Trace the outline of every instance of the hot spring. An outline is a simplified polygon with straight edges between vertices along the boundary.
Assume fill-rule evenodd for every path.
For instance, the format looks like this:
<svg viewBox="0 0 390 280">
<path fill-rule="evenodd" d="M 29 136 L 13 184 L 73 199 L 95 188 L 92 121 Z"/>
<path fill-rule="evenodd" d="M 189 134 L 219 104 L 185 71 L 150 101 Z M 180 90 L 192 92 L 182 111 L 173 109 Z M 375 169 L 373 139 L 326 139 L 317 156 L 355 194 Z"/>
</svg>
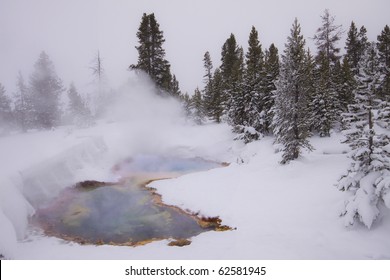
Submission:
<svg viewBox="0 0 390 280">
<path fill-rule="evenodd" d="M 198 158 L 184 158 L 156 156 L 137 156 L 125 160 L 114 166 L 113 172 L 121 178 L 118 183 L 108 183 L 93 181 L 81 182 L 72 187 L 64 189 L 57 198 L 51 201 L 37 211 L 33 218 L 33 222 L 43 228 L 46 235 L 55 236 L 84 244 L 140 245 L 154 240 L 169 239 L 185 240 L 206 231 L 229 229 L 225 226 L 221 226 L 221 220 L 217 218 L 207 218 L 188 213 L 177 207 L 165 205 L 161 202 L 160 196 L 155 193 L 153 189 L 147 187 L 147 183 L 155 180 L 175 177 L 193 172 L 203 171 L 224 166 L 223 164 Z"/>
</svg>

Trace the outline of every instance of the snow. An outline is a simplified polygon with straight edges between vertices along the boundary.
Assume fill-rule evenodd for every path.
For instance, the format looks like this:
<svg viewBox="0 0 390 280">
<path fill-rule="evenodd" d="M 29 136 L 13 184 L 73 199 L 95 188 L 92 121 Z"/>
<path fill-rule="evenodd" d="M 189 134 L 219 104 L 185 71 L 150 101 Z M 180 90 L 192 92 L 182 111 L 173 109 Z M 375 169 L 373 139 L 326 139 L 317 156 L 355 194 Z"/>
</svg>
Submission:
<svg viewBox="0 0 390 280">
<path fill-rule="evenodd" d="M 0 137 L 1 170 L 0 195 L 0 253 L 10 259 L 390 259 L 390 210 L 381 208 L 381 215 L 369 230 L 358 223 L 347 229 L 339 215 L 346 197 L 345 193 L 338 191 L 335 184 L 351 163 L 346 154 L 348 146 L 340 144 L 341 135 L 334 132 L 330 138 L 313 137 L 309 140 L 315 149 L 312 153 L 305 152 L 299 159 L 286 165 L 280 165 L 281 153 L 276 153 L 272 138 L 267 137 L 247 145 L 235 140 L 227 125 L 212 124 L 197 126 L 183 119 L 175 101 L 159 99 L 138 89 L 129 93 L 127 97 L 132 102 L 119 102 L 114 114 L 90 128 L 82 129 L 62 127 L 52 131 L 34 132 Z M 62 189 L 80 180 L 116 180 L 110 168 L 126 157 L 146 154 L 169 155 L 187 157 L 201 157 L 222 162 L 230 162 L 230 166 L 184 175 L 177 178 L 153 182 L 151 186 L 161 194 L 164 202 L 207 216 L 220 216 L 225 224 L 236 230 L 221 232 L 207 232 L 192 238 L 192 245 L 184 247 L 167 247 L 168 239 L 137 247 L 82 245 L 43 235 L 41 230 L 28 226 L 28 218 L 40 204 L 51 199 Z"/>
</svg>

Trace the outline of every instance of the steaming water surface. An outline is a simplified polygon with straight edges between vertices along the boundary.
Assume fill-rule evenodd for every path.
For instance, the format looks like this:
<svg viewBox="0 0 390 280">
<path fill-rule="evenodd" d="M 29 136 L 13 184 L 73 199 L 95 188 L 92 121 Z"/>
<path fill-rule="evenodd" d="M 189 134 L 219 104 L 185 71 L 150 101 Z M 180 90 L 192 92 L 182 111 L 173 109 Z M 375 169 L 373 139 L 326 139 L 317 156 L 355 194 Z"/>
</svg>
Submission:
<svg viewBox="0 0 390 280">
<path fill-rule="evenodd" d="M 221 164 L 204 160 L 199 158 L 187 159 L 170 157 L 150 156 L 139 156 L 127 159 L 114 167 L 113 171 L 122 177 L 121 183 L 111 184 L 95 184 L 89 187 L 74 187 L 65 189 L 58 198 L 51 202 L 45 207 L 38 210 L 34 219 L 45 231 L 47 235 L 52 235 L 82 243 L 132 245 L 153 240 L 170 238 L 179 239 L 185 239 L 212 229 L 200 226 L 199 218 L 184 212 L 178 208 L 164 205 L 158 201 L 158 197 L 149 189 L 144 187 L 143 181 L 171 177 L 198 171 L 202 171 L 222 166 Z"/>
</svg>

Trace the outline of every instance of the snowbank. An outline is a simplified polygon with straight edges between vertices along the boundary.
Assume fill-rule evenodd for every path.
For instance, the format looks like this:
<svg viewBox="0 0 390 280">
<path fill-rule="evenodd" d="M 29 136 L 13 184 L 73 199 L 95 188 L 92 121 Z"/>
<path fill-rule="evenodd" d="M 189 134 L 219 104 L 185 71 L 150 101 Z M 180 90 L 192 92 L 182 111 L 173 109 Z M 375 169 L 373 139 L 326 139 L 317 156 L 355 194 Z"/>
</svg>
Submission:
<svg viewBox="0 0 390 280">
<path fill-rule="evenodd" d="M 91 167 L 97 167 L 96 163 L 105 151 L 105 143 L 99 138 L 78 139 L 69 135 L 67 129 L 58 131 L 34 133 L 22 135 L 14 135 L 10 137 L 0 139 L 0 144 L 2 148 L 2 154 L 9 154 L 1 161 L 2 177 L 0 183 L 0 217 L 2 228 L 0 240 L 0 251 L 7 257 L 13 258 L 12 249 L 16 246 L 16 241 L 25 238 L 29 218 L 34 212 L 34 208 L 56 196 L 60 190 L 75 183 L 82 179 L 97 177 Z M 64 142 L 64 132 L 67 136 Z"/>
</svg>

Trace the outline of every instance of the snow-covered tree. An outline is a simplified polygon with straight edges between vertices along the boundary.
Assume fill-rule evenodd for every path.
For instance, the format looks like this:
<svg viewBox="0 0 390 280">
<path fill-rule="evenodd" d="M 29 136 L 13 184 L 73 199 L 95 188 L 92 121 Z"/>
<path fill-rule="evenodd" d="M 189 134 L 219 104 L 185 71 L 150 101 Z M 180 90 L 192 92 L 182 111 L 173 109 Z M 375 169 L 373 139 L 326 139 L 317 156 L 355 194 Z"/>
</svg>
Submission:
<svg viewBox="0 0 390 280">
<path fill-rule="evenodd" d="M 183 106 L 184 111 L 187 117 L 190 118 L 191 118 L 191 99 L 188 93 L 184 93 L 179 96 L 181 102 Z"/>
<path fill-rule="evenodd" d="M 322 17 L 322 26 L 318 28 L 314 38 L 317 47 L 316 64 L 316 89 L 312 103 L 312 107 L 314 111 L 313 121 L 314 127 L 319 133 L 322 136 L 330 136 L 330 131 L 340 114 L 340 108 L 338 100 L 338 93 L 339 85 L 334 78 L 338 78 L 334 74 L 340 58 L 339 54 L 340 50 L 337 46 L 342 34 L 341 26 L 334 23 L 335 18 L 331 16 L 328 10 L 325 10 L 324 14 Z"/>
<path fill-rule="evenodd" d="M 213 107 L 215 106 L 214 101 L 213 78 L 213 74 L 212 72 L 213 66 L 210 54 L 208 51 L 204 54 L 203 62 L 204 64 L 205 73 L 203 77 L 204 82 L 205 86 L 203 90 L 204 102 L 205 112 L 208 117 L 212 119 L 212 115 Z"/>
<path fill-rule="evenodd" d="M 201 92 L 199 89 L 200 88 L 196 88 L 193 95 L 190 100 L 190 108 L 191 116 L 197 124 L 201 124 L 204 122 L 205 118 L 204 108 L 203 99 Z"/>
<path fill-rule="evenodd" d="M 238 49 L 238 59 L 234 67 L 234 80 L 231 81 L 228 91 L 229 95 L 228 106 L 228 122 L 232 127 L 233 132 L 238 134 L 237 139 L 243 139 L 248 142 L 248 139 L 244 139 L 248 134 L 245 129 L 250 126 L 248 124 L 247 104 L 245 99 L 244 78 L 244 54 L 243 50 L 240 46 Z"/>
<path fill-rule="evenodd" d="M 77 91 L 76 87 L 75 87 L 74 83 L 71 83 L 68 90 L 69 105 L 68 110 L 71 120 L 72 123 L 78 126 L 86 126 L 90 125 L 92 120 L 91 113 L 88 107 L 85 102 Z"/>
<path fill-rule="evenodd" d="M 339 76 L 339 80 L 338 85 L 339 83 L 338 94 L 338 98 L 340 106 L 341 112 L 347 112 L 348 110 L 348 105 L 352 104 L 353 102 L 353 92 L 356 86 L 356 82 L 348 61 L 347 57 L 344 57 L 342 62 Z"/>
<path fill-rule="evenodd" d="M 360 60 L 364 53 L 365 49 L 367 45 L 368 39 L 366 34 L 367 32 L 366 28 L 363 25 L 358 32 L 358 30 L 354 22 L 352 20 L 347 36 L 345 50 L 346 48 L 346 57 L 348 61 L 350 67 L 354 75 L 358 74 L 359 71 L 358 66 Z"/>
<path fill-rule="evenodd" d="M 217 68 L 214 72 L 214 73 L 211 86 L 212 90 L 210 98 L 208 96 L 207 99 L 207 114 L 210 119 L 218 123 L 220 123 L 222 120 L 225 109 L 225 104 L 226 100 L 224 96 L 224 84 L 222 74 L 219 68 Z"/>
<path fill-rule="evenodd" d="M 304 82 L 303 87 L 305 90 L 307 97 L 307 101 L 310 107 L 311 108 L 307 110 L 308 115 L 307 117 L 309 120 L 310 126 L 310 130 L 311 130 L 316 126 L 315 121 L 315 110 L 314 106 L 316 95 L 315 96 L 316 91 L 316 87 L 318 86 L 316 83 L 316 78 L 315 74 L 316 70 L 316 62 L 310 50 L 310 48 L 309 47 L 305 53 L 304 62 L 304 74 L 306 78 L 305 78 Z"/>
<path fill-rule="evenodd" d="M 379 205 L 383 203 L 390 209 L 390 148 L 388 103 L 384 105 L 377 97 L 377 93 L 380 83 L 379 62 L 375 43 L 369 44 L 358 65 L 359 72 L 356 77 L 357 83 L 357 88 L 354 92 L 355 102 L 348 106 L 349 112 L 344 115 L 344 121 L 347 125 L 345 132 L 346 141 L 350 146 L 352 150 L 350 155 L 352 163 L 346 174 L 339 179 L 338 188 L 343 191 L 347 191 L 351 193 L 351 197 L 345 202 L 345 208 L 342 214 L 344 217 L 346 226 L 353 225 L 357 219 L 369 228 L 380 214 Z"/>
<path fill-rule="evenodd" d="M 306 80 L 305 46 L 305 41 L 301 32 L 301 28 L 297 19 L 295 19 L 282 57 L 282 61 L 280 71 L 280 77 L 276 85 L 274 113 L 273 127 L 277 142 L 283 145 L 282 164 L 286 163 L 299 157 L 302 148 L 312 149 L 308 139 L 310 135 L 310 116 L 307 87 L 305 80 Z"/>
<path fill-rule="evenodd" d="M 136 48 L 138 52 L 138 64 L 130 66 L 130 69 L 141 70 L 148 74 L 152 80 L 156 83 L 157 87 L 160 91 L 160 93 L 165 92 L 171 92 L 172 79 L 172 75 L 170 71 L 170 65 L 165 56 L 165 50 L 162 45 L 165 41 L 163 33 L 160 29 L 159 23 L 156 20 L 154 13 L 148 15 L 144 12 L 137 35 L 140 44 Z"/>
<path fill-rule="evenodd" d="M 30 93 L 26 85 L 23 77 L 21 72 L 18 73 L 16 87 L 16 91 L 14 95 L 14 116 L 16 124 L 24 133 L 29 127 L 30 129 L 33 125 L 32 121 L 34 117 L 32 108 L 33 108 L 31 97 Z"/>
<path fill-rule="evenodd" d="M 172 76 L 172 77 L 170 89 L 170 93 L 172 97 L 179 98 L 181 94 L 181 92 L 180 88 L 179 83 L 175 75 Z"/>
<path fill-rule="evenodd" d="M 265 77 L 264 56 L 258 36 L 258 32 L 253 26 L 249 36 L 248 45 L 249 45 L 246 57 L 246 68 L 243 77 L 243 84 L 242 88 L 243 92 L 242 100 L 244 116 L 241 119 L 236 129 L 240 134 L 240 138 L 244 139 L 246 143 L 254 140 L 258 140 L 261 136 L 267 132 L 265 127 L 267 114 L 264 104 L 264 91 Z"/>
<path fill-rule="evenodd" d="M 0 132 L 1 134 L 2 130 L 6 130 L 11 124 L 12 116 L 11 99 L 6 95 L 6 91 L 3 85 L 0 82 Z"/>
<path fill-rule="evenodd" d="M 222 48 L 221 55 L 221 64 L 220 68 L 223 80 L 223 96 L 224 115 L 231 115 L 230 111 L 232 103 L 232 99 L 239 97 L 241 93 L 242 85 L 243 67 L 243 52 L 242 48 L 238 46 L 234 34 L 231 34 L 229 38 L 225 42 Z M 231 120 L 231 116 L 228 116 L 229 121 Z"/>
<path fill-rule="evenodd" d="M 381 33 L 377 38 L 377 45 L 379 56 L 380 65 L 380 69 L 382 76 L 380 90 L 379 94 L 381 98 L 385 100 L 390 101 L 390 29 L 388 25 L 386 25 Z"/>
<path fill-rule="evenodd" d="M 60 102 L 60 96 L 64 90 L 62 82 L 55 72 L 54 65 L 45 52 L 42 52 L 34 66 L 34 71 L 30 78 L 30 85 L 29 89 L 31 93 L 31 97 L 33 113 L 33 125 L 38 128 L 50 129 L 58 125 L 61 117 Z"/>
<path fill-rule="evenodd" d="M 279 76 L 279 72 L 280 66 L 278 50 L 273 43 L 265 53 L 265 75 L 266 73 L 265 79 L 263 101 L 263 110 L 266 114 L 265 115 L 265 121 L 264 126 L 266 133 L 272 132 L 271 126 L 273 118 L 273 112 L 272 108 L 274 107 L 274 93 L 276 89 L 276 82 Z"/>
</svg>

